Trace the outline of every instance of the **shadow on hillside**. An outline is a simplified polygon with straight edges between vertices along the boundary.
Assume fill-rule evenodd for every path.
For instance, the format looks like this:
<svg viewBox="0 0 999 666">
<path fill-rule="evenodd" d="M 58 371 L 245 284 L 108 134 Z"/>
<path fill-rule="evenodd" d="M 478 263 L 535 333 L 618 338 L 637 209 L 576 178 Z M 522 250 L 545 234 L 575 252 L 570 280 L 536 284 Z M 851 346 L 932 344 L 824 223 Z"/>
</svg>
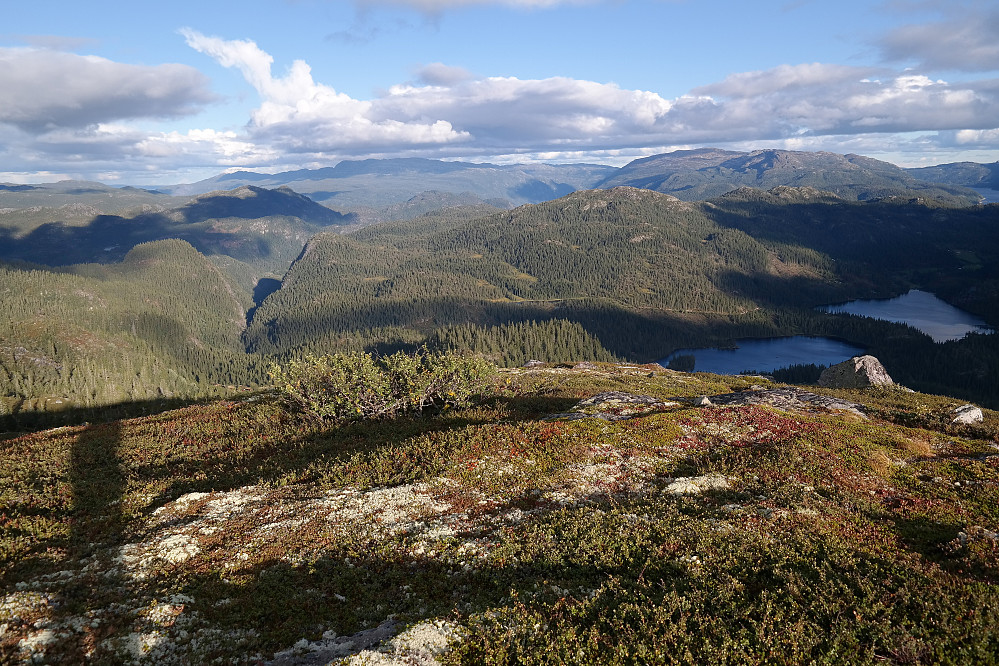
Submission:
<svg viewBox="0 0 999 666">
<path fill-rule="evenodd" d="M 954 270 L 961 265 L 954 257 L 955 243 L 970 251 L 994 248 L 997 240 L 993 214 L 980 208 L 933 208 L 918 204 L 860 204 L 852 202 L 788 202 L 781 206 L 765 201 L 744 201 L 721 198 L 705 209 L 705 214 L 720 226 L 740 230 L 759 240 L 785 245 L 796 251 L 806 248 L 849 264 L 851 269 L 864 268 L 864 273 L 881 275 L 887 271 L 896 277 L 902 270 L 911 269 L 926 273 L 932 270 Z M 955 240 L 954 231 L 960 227 L 962 240 Z M 881 278 L 880 287 L 888 287 Z M 762 199 L 772 198 L 761 192 Z"/>
<path fill-rule="evenodd" d="M 72 500 L 68 540 L 64 545 L 65 558 L 56 565 L 75 573 L 65 582 L 56 583 L 49 602 L 54 614 L 49 621 L 52 627 L 74 622 L 74 618 L 98 617 L 114 602 L 120 603 L 122 586 L 126 583 L 119 568 L 107 567 L 102 572 L 79 570 L 85 560 L 123 543 L 128 520 L 123 509 L 127 486 L 126 472 L 120 458 L 121 432 L 119 422 L 88 426 L 78 434 L 71 446 L 68 475 Z M 90 660 L 90 654 L 106 628 L 83 624 L 80 629 L 61 636 L 46 657 L 61 663 L 84 663 Z M 30 557 L 17 562 L 10 574 L 20 579 L 17 570 L 32 571 L 35 564 Z M 40 545 L 47 549 L 60 549 L 61 544 L 53 540 Z"/>
<path fill-rule="evenodd" d="M 304 307 L 285 311 L 267 321 L 257 318 L 244 336 L 249 352 L 280 353 L 306 346 L 321 351 L 324 344 L 335 349 L 337 339 L 353 331 L 398 327 L 413 330 L 427 330 L 456 325 L 472 324 L 489 327 L 513 323 L 538 322 L 559 319 L 577 322 L 615 356 L 637 362 L 648 362 L 663 358 L 676 348 L 708 346 L 741 337 L 765 337 L 780 334 L 770 317 L 751 312 L 731 316 L 718 313 L 691 313 L 629 308 L 611 299 L 493 302 L 455 296 L 441 296 L 433 298 L 345 305 L 344 312 L 310 311 Z M 389 352 L 408 347 L 404 342 L 378 342 L 370 344 L 367 351 Z"/>
<path fill-rule="evenodd" d="M 161 398 L 145 400 L 136 400 L 106 405 L 87 407 L 72 407 L 55 411 L 21 411 L 17 413 L 0 416 L 0 440 L 51 428 L 106 423 L 155 414 L 195 404 L 203 404 L 220 398 L 213 397 L 200 397 L 198 398 Z"/>
</svg>

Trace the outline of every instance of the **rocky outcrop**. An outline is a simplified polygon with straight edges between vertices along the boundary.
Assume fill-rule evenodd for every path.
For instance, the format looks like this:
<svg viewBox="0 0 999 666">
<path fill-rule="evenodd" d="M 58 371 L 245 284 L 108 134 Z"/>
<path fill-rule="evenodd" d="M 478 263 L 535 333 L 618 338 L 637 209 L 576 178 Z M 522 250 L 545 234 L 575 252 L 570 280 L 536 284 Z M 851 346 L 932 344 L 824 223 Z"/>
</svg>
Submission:
<svg viewBox="0 0 999 666">
<path fill-rule="evenodd" d="M 982 410 L 974 405 L 966 404 L 950 411 L 954 416 L 952 423 L 960 425 L 970 425 L 976 423 L 982 422 L 984 418 Z"/>
<path fill-rule="evenodd" d="M 864 388 L 877 385 L 890 385 L 894 383 L 887 371 L 876 357 L 868 355 L 854 357 L 836 365 L 831 366 L 822 372 L 818 381 L 819 386 L 833 388 Z"/>
<path fill-rule="evenodd" d="M 668 401 L 652 396 L 640 395 L 617 391 L 611 391 L 598 394 L 590 398 L 582 400 L 573 407 L 571 412 L 557 414 L 547 417 L 547 420 L 575 420 L 593 418 L 610 421 L 623 420 L 663 410 L 667 408 L 680 406 L 679 402 Z"/>
<path fill-rule="evenodd" d="M 714 396 L 710 398 L 710 404 L 725 406 L 754 405 L 766 405 L 784 410 L 833 412 L 840 411 L 848 412 L 866 418 L 863 405 L 842 399 L 817 394 L 801 389 L 793 387 L 751 390 Z"/>
<path fill-rule="evenodd" d="M 593 418 L 609 421 L 618 421 L 685 406 L 708 407 L 720 406 L 765 405 L 788 411 L 809 412 L 848 412 L 866 419 L 863 405 L 846 400 L 817 394 L 796 387 L 786 387 L 769 389 L 755 386 L 749 390 L 725 394 L 666 400 L 652 396 L 615 391 L 601 393 L 578 402 L 570 412 L 551 415 L 545 420 L 576 420 Z"/>
</svg>

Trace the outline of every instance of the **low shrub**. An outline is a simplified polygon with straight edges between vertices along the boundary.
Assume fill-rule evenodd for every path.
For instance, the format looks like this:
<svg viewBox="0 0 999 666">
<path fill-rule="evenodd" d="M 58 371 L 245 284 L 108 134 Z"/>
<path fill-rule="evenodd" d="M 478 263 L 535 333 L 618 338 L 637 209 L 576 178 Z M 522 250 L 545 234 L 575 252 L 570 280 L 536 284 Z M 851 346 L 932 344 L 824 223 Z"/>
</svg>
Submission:
<svg viewBox="0 0 999 666">
<path fill-rule="evenodd" d="M 292 361 L 286 366 L 271 366 L 271 377 L 290 406 L 322 421 L 337 422 L 364 419 L 388 418 L 407 412 L 421 412 L 429 408 L 442 409 L 468 405 L 473 397 L 487 389 L 496 367 L 480 357 L 460 355 L 452 352 L 433 352 L 423 349 L 413 354 L 401 352 L 383 356 L 354 352 L 320 356 L 307 356 L 302 360 Z"/>
</svg>

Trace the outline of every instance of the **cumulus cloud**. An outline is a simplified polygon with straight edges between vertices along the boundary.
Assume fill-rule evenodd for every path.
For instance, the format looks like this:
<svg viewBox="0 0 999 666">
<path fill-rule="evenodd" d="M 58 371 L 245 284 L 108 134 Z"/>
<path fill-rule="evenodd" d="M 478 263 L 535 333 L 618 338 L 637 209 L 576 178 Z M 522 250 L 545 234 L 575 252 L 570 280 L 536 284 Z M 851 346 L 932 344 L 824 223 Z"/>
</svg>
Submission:
<svg viewBox="0 0 999 666">
<path fill-rule="evenodd" d="M 373 102 L 354 99 L 328 86 L 314 81 L 308 64 L 300 60 L 295 60 L 284 76 L 275 77 L 272 72 L 273 58 L 251 41 L 225 40 L 186 29 L 181 32 L 191 47 L 212 57 L 225 67 L 237 67 L 262 98 L 262 104 L 250 114 L 254 136 L 282 145 L 288 150 L 321 151 L 338 148 L 392 146 L 433 145 L 469 139 L 467 133 L 454 130 L 451 124 L 443 119 L 426 117 L 407 119 L 383 117 L 373 111 Z"/>
<path fill-rule="evenodd" d="M 560 77 L 537 79 L 480 76 L 447 63 L 433 63 L 414 69 L 414 81 L 387 88 L 368 99 L 355 99 L 314 78 L 310 66 L 300 59 L 278 72 L 272 57 L 251 40 L 228 40 L 185 29 L 182 33 L 190 47 L 239 72 L 260 96 L 242 129 L 225 131 L 209 128 L 159 132 L 140 127 L 136 118 L 189 111 L 208 98 L 203 77 L 187 67 L 135 67 L 41 50 L 0 49 L 0 161 L 9 172 L 51 171 L 53 164 L 78 164 L 92 173 L 152 170 L 163 174 L 180 167 L 298 168 L 325 165 L 349 157 L 431 156 L 502 162 L 521 159 L 623 162 L 628 158 L 685 146 L 716 145 L 745 149 L 766 146 L 886 155 L 915 149 L 938 154 L 968 150 L 999 150 L 999 78 L 953 81 L 908 70 L 807 63 L 734 74 L 673 99 L 652 91 L 626 89 L 615 84 Z M 74 86 L 62 89 L 62 74 L 42 66 L 50 58 L 70 66 L 76 74 L 114 100 L 105 107 Z M 3 57 L 23 58 L 37 78 L 31 88 L 3 65 Z M 33 98 L 23 91 L 39 90 Z"/>
<path fill-rule="evenodd" d="M 417 70 L 417 82 L 393 86 L 371 100 L 356 100 L 314 80 L 306 62 L 296 60 L 282 77 L 272 74 L 272 58 L 251 41 L 228 41 L 185 30 L 189 44 L 224 65 L 237 68 L 261 96 L 262 104 L 251 112 L 249 135 L 254 142 L 282 151 L 314 157 L 399 154 L 422 148 L 450 156 L 608 150 L 658 145 L 790 139 L 794 137 L 991 129 L 999 115 L 999 81 L 953 83 L 912 73 L 894 73 L 888 70 L 817 63 L 779 66 L 768 70 L 739 73 L 675 99 L 666 99 L 654 92 L 624 89 L 614 84 L 558 77 L 530 80 L 513 77 L 475 77 L 464 69 L 437 62 Z"/>
<path fill-rule="evenodd" d="M 45 49 L 23 48 L 0 48 L 0 122 L 32 132 L 61 127 L 82 127 L 96 123 L 138 118 L 163 118 L 192 114 L 214 99 L 208 88 L 208 79 L 194 68 L 177 64 L 142 66 L 117 63 L 100 57 L 79 55 Z"/>
<path fill-rule="evenodd" d="M 979 129 L 992 125 L 999 116 L 999 91 L 994 80 L 954 83 L 906 72 L 899 74 L 883 71 L 878 75 L 872 69 L 814 65 L 784 66 L 765 71 L 734 75 L 719 83 L 696 89 L 695 93 L 711 97 L 711 104 L 702 112 L 734 130 L 744 123 L 755 123 L 759 138 L 773 138 L 801 133 L 825 135 L 958 129 Z"/>
<path fill-rule="evenodd" d="M 923 71 L 957 70 L 962 71 L 999 71 L 999 9 L 993 5 L 967 8 L 952 5 L 946 8 L 948 19 L 929 23 L 904 25 L 886 34 L 879 42 L 883 56 L 890 61 L 914 62 Z"/>
</svg>

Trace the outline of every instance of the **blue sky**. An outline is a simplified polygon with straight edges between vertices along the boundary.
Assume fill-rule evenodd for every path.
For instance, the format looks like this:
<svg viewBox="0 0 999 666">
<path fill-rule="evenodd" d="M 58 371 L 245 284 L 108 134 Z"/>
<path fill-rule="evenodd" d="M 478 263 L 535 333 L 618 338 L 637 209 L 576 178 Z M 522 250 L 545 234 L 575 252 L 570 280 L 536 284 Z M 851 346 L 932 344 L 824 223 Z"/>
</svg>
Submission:
<svg viewBox="0 0 999 666">
<path fill-rule="evenodd" d="M 6 8 L 0 28 L 0 182 L 38 182 L 71 177 L 141 185 L 187 182 L 237 168 L 271 171 L 329 166 L 345 158 L 412 156 L 505 163 L 533 161 L 623 164 L 635 158 L 681 148 L 716 146 L 744 151 L 764 147 L 859 153 L 909 166 L 966 160 L 988 162 L 999 160 L 999 7 L 993 0 L 822 0 L 281 0 L 223 3 L 179 1 L 160 3 L 34 1 Z"/>
</svg>

